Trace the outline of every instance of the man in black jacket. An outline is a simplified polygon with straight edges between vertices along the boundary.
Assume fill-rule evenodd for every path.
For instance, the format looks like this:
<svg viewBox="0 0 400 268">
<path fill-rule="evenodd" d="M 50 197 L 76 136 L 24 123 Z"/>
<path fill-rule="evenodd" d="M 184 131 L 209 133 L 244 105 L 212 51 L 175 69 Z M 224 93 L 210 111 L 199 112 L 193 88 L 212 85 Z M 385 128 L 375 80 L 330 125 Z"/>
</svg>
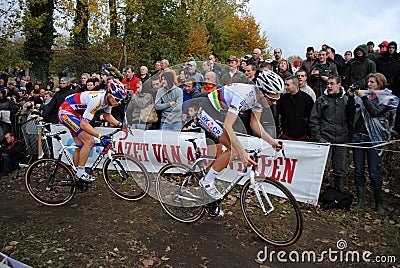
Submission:
<svg viewBox="0 0 400 268">
<path fill-rule="evenodd" d="M 53 123 L 55 124 L 59 123 L 58 120 L 57 113 L 58 115 L 58 110 L 61 105 L 64 101 L 67 96 L 76 93 L 76 91 L 72 89 L 70 84 L 69 83 L 69 79 L 66 77 L 62 77 L 60 80 L 60 90 L 55 93 L 52 99 L 42 112 L 42 116 L 45 122 L 49 123 Z"/>
<path fill-rule="evenodd" d="M 341 85 L 341 78 L 338 76 L 330 76 L 327 81 L 327 88 L 322 96 L 319 97 L 316 101 L 311 112 L 310 123 L 311 140 L 317 142 L 333 144 L 330 149 L 327 161 L 331 161 L 333 167 L 334 183 L 334 187 L 342 192 L 344 188 L 344 181 L 347 176 L 348 164 L 348 148 L 343 146 L 335 146 L 335 144 L 341 144 L 348 143 L 351 138 L 351 125 L 353 114 L 347 103 L 348 97 L 345 93 L 344 89 Z"/>
<path fill-rule="evenodd" d="M 310 76 L 308 81 L 310 86 L 314 91 L 317 97 L 317 98 L 322 95 L 327 86 L 328 77 L 334 75 L 338 75 L 337 68 L 333 62 L 327 61 L 327 51 L 323 48 L 318 55 L 318 60 L 314 62 L 311 68 Z"/>
<path fill-rule="evenodd" d="M 354 52 L 354 59 L 349 65 L 347 71 L 347 84 L 344 86 L 347 88 L 352 85 L 356 84 L 362 89 L 367 89 L 367 82 L 368 78 L 367 78 L 370 73 L 376 73 L 376 63 L 368 58 L 368 47 L 364 44 L 360 44 L 362 45 L 357 46 Z"/>
<path fill-rule="evenodd" d="M 298 78 L 294 76 L 289 76 L 285 81 L 285 87 L 286 93 L 278 100 L 277 105 L 277 111 L 280 118 L 281 139 L 304 141 L 308 141 L 308 125 L 311 112 L 314 103 L 310 95 L 300 90 L 299 89 L 299 82 Z"/>
<path fill-rule="evenodd" d="M 388 51 L 384 52 L 383 54 L 376 58 L 376 70 L 381 73 L 386 77 L 387 81 L 387 88 L 391 90 L 395 95 L 399 97 L 400 95 L 400 55 L 397 51 L 397 42 L 391 41 L 388 45 Z"/>
<path fill-rule="evenodd" d="M 17 140 L 12 132 L 7 132 L 4 137 L 7 143 L 7 147 L 0 148 L 0 152 L 2 155 L 2 164 L 3 170 L 1 174 L 1 176 L 5 176 L 17 169 L 19 161 L 26 156 L 26 148 L 25 143 L 21 140 Z"/>
</svg>

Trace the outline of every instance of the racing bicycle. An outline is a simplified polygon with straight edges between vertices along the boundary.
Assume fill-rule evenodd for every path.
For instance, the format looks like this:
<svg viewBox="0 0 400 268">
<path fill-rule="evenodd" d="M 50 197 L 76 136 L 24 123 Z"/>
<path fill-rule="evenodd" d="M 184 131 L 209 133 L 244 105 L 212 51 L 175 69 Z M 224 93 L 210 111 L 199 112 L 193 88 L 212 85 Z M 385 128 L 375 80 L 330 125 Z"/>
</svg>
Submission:
<svg viewBox="0 0 400 268">
<path fill-rule="evenodd" d="M 293 244 L 300 238 L 303 228 L 303 219 L 301 211 L 295 198 L 289 190 L 279 182 L 268 177 L 257 176 L 257 171 L 255 165 L 245 168 L 242 172 L 238 172 L 237 176 L 222 193 L 223 198 L 209 202 L 207 193 L 199 185 L 199 180 L 206 175 L 206 163 L 215 158 L 207 156 L 202 156 L 196 142 L 197 137 L 183 138 L 192 144 L 195 162 L 190 166 L 180 163 L 169 163 L 162 167 L 158 173 L 156 181 L 156 193 L 162 207 L 169 216 L 181 222 L 188 223 L 197 221 L 206 213 L 211 216 L 218 216 L 220 211 L 220 203 L 243 178 L 245 182 L 240 193 L 241 209 L 248 224 L 255 233 L 266 242 L 276 246 L 288 246 Z M 266 147 L 247 151 L 252 154 L 256 163 Z"/>
<path fill-rule="evenodd" d="M 30 195 L 37 201 L 45 205 L 52 206 L 59 206 L 68 202 L 73 198 L 77 191 L 84 192 L 88 190 L 90 182 L 83 181 L 75 178 L 75 174 L 77 170 L 73 163 L 71 155 L 68 151 L 79 148 L 83 145 L 66 145 L 62 142 L 61 135 L 68 132 L 64 130 L 52 133 L 45 131 L 44 136 L 53 138 L 58 141 L 61 146 L 57 158 L 41 158 L 30 164 L 25 173 L 25 181 L 26 187 Z M 142 199 L 149 190 L 149 175 L 146 169 L 140 161 L 133 157 L 122 153 L 118 153 L 114 147 L 114 135 L 122 129 L 117 129 L 108 135 L 111 139 L 110 145 L 105 146 L 100 143 L 95 143 L 95 146 L 102 146 L 102 150 L 88 172 L 90 176 L 104 158 L 105 159 L 102 166 L 102 173 L 105 183 L 112 192 L 122 199 L 134 201 Z M 62 156 L 65 156 L 67 163 L 62 161 Z"/>
</svg>

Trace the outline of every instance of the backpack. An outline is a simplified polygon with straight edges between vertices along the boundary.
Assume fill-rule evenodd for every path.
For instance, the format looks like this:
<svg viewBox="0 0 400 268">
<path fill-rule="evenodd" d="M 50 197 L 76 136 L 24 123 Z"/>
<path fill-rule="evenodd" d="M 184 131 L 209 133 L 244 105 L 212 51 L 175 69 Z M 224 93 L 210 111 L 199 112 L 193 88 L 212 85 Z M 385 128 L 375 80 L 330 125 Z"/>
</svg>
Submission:
<svg viewBox="0 0 400 268">
<path fill-rule="evenodd" d="M 142 109 L 141 108 L 140 115 L 140 121 L 143 122 L 149 123 L 153 123 L 158 121 L 158 118 L 156 110 L 155 111 L 154 105 L 148 105 L 148 106 Z"/>
<path fill-rule="evenodd" d="M 332 187 L 327 187 L 320 195 L 319 199 L 321 204 L 321 207 L 326 209 L 330 209 L 334 208 L 339 209 L 349 210 L 351 206 L 353 200 L 353 196 L 343 193 L 343 192 Z"/>
</svg>

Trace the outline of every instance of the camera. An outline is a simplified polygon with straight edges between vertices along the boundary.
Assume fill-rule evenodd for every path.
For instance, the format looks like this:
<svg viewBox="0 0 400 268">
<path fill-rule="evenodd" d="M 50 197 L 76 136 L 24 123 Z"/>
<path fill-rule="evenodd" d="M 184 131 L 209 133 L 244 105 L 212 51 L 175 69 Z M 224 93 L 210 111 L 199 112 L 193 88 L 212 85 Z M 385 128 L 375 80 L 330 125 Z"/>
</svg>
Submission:
<svg viewBox="0 0 400 268">
<path fill-rule="evenodd" d="M 358 84 L 355 84 L 351 85 L 349 89 L 350 89 L 351 92 L 355 92 L 355 91 L 360 89 L 359 85 Z"/>
</svg>

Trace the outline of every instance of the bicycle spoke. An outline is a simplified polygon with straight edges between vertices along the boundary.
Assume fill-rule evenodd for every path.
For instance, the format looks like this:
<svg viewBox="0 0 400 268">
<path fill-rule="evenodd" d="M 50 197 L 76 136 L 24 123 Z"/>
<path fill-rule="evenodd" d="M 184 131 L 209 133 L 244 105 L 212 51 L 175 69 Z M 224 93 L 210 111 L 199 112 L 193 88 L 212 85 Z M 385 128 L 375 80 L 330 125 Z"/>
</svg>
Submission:
<svg viewBox="0 0 400 268">
<path fill-rule="evenodd" d="M 104 162 L 103 169 L 103 176 L 105 181 L 107 185 L 113 193 L 122 198 L 128 200 L 139 200 L 145 196 L 149 189 L 149 177 L 148 173 L 146 169 L 139 161 L 132 157 L 122 154 L 114 154 L 112 160 L 108 159 Z"/>
<path fill-rule="evenodd" d="M 58 163 L 53 159 L 45 159 L 43 158 L 32 163 L 28 168 L 25 175 L 26 188 L 33 198 L 44 205 L 55 206 L 64 204 L 70 200 L 71 200 L 75 193 L 75 184 L 72 172 L 70 170 L 64 163 Z"/>
<path fill-rule="evenodd" d="M 302 216 L 298 205 L 292 194 L 280 183 L 270 179 L 264 180 L 264 178 L 257 178 L 256 186 L 252 186 L 249 180 L 244 186 L 241 195 L 241 200 L 242 210 L 247 221 L 253 230 L 265 241 L 277 246 L 287 246 L 295 243 L 300 236 L 302 231 Z"/>
<path fill-rule="evenodd" d="M 198 220 L 203 216 L 204 212 L 203 202 L 204 198 L 204 191 L 200 188 L 196 174 L 191 172 L 188 166 L 181 164 L 174 163 L 172 164 L 168 164 L 161 169 L 158 175 L 156 183 L 156 190 L 160 203 L 166 212 L 172 217 L 179 221 L 186 222 L 192 222 Z"/>
</svg>

